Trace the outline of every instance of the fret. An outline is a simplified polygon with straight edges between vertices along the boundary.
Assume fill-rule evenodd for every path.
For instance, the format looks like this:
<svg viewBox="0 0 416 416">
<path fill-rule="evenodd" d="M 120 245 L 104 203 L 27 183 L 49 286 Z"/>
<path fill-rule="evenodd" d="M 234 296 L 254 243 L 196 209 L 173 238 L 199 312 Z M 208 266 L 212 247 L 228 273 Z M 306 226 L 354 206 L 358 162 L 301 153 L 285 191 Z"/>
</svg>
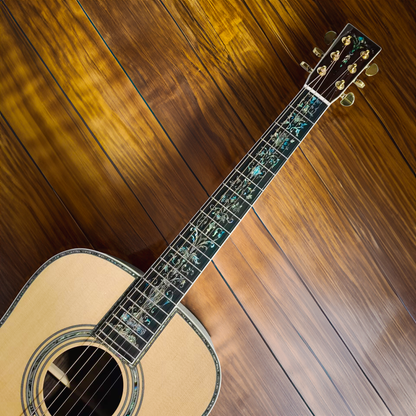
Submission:
<svg viewBox="0 0 416 416">
<path fill-rule="evenodd" d="M 299 112 L 314 124 L 315 124 L 328 107 L 325 104 L 311 92 L 305 89 L 292 101 L 291 106 Z"/>
<path fill-rule="evenodd" d="M 129 362 L 133 362 L 146 351 L 146 347 L 160 331 L 176 306 L 181 300 L 245 215 L 328 107 L 312 92 L 304 88 L 298 94 L 232 171 L 214 193 L 142 278 L 133 284 L 121 300 L 97 327 L 96 333 L 98 337 L 106 336 L 103 341 Z"/>
<path fill-rule="evenodd" d="M 131 346 L 141 351 L 147 343 L 143 338 L 139 337 L 136 333 L 132 331 L 130 327 L 120 321 L 115 315 L 111 315 L 111 319 L 104 322 L 104 327 L 99 329 L 105 334 L 107 339 L 110 339 L 117 345 L 125 351 L 129 350 Z M 106 339 L 104 342 L 108 343 Z M 127 342 L 129 344 L 124 344 Z"/>
<path fill-rule="evenodd" d="M 284 130 L 288 132 L 300 142 L 306 135 L 313 126 L 313 123 L 309 121 L 295 110 L 289 107 L 284 113 L 284 115 L 278 123 Z"/>
<path fill-rule="evenodd" d="M 219 245 L 217 244 L 210 238 L 204 234 L 199 226 L 193 224 L 192 219 L 186 228 L 184 233 L 180 233 L 186 240 L 194 246 L 198 248 L 208 259 L 212 259 L 215 254 L 219 249 Z M 203 225 L 203 222 L 200 223 Z"/>
<path fill-rule="evenodd" d="M 192 285 L 192 281 L 189 280 L 186 276 L 182 274 L 170 264 L 166 263 L 163 259 L 159 259 L 153 266 L 152 264 L 152 269 L 166 282 L 168 282 L 176 287 L 176 288 L 183 296 L 187 291 L 187 289 Z"/>
<path fill-rule="evenodd" d="M 227 231 L 214 219 L 209 218 L 204 212 L 200 211 L 191 221 L 199 227 L 204 233 L 206 235 L 211 239 L 219 246 L 223 244 L 230 234 L 228 231 Z"/>
<path fill-rule="evenodd" d="M 254 159 L 250 156 L 247 156 L 244 160 L 242 164 L 238 166 L 237 171 L 241 173 L 245 178 L 251 181 L 255 184 L 261 189 L 264 190 L 270 181 L 274 178 L 274 174 L 265 167 L 260 164 Z"/>
<path fill-rule="evenodd" d="M 220 203 L 231 212 L 231 211 L 239 216 L 239 221 L 251 207 L 250 203 L 249 203 L 231 190 L 223 183 L 222 187 L 214 193 L 213 198 Z"/>
<path fill-rule="evenodd" d="M 157 282 L 158 289 L 158 293 L 152 293 L 155 298 L 155 302 L 160 310 L 168 315 L 172 310 L 175 307 L 182 297 L 182 293 L 175 288 L 172 284 L 164 280 L 156 271 L 150 269 L 149 274 L 149 278 Z"/>
<path fill-rule="evenodd" d="M 104 323 L 104 325 L 96 332 L 96 336 L 99 338 L 108 346 L 119 356 L 126 359 L 129 362 L 133 362 L 135 358 L 139 355 L 142 349 L 135 346 L 126 338 L 121 335 L 112 328 L 108 323 Z M 116 336 L 114 339 L 108 334 L 112 332 L 116 332 Z M 124 349 L 121 345 L 126 343 L 125 347 Z"/>
<path fill-rule="evenodd" d="M 128 294 L 124 303 L 120 304 L 120 308 L 121 308 L 127 313 L 125 314 L 130 314 L 132 318 L 138 323 L 140 323 L 133 313 L 137 313 L 140 309 L 146 316 L 146 311 L 142 308 L 141 308 L 139 304 L 131 298 Z M 146 325 L 146 329 L 153 334 L 158 330 L 155 326 Z M 162 324 L 164 319 L 158 319 L 156 315 L 152 313 L 152 317 L 157 324 Z M 156 304 L 149 299 L 149 298 L 142 294 L 142 292 L 138 292 L 139 296 L 144 296 L 145 299 L 153 304 L 153 308 L 158 308 Z M 123 321 L 128 317 L 123 313 L 121 317 Z M 126 305 L 127 309 L 124 307 Z"/>
<path fill-rule="evenodd" d="M 271 133 L 269 137 L 266 138 L 267 142 L 276 149 L 284 156 L 288 159 L 300 143 L 300 142 L 285 129 L 278 125 Z"/>
<path fill-rule="evenodd" d="M 224 206 L 216 201 L 211 197 L 203 207 L 201 210 L 207 217 L 214 220 L 218 223 L 229 233 L 233 231 L 239 221 L 238 217 L 225 208 Z"/>
<path fill-rule="evenodd" d="M 121 312 L 121 315 L 115 314 L 112 315 L 112 319 L 109 322 L 114 325 L 118 325 L 117 322 L 128 328 L 129 330 L 134 332 L 135 336 L 138 336 L 142 341 L 147 342 L 151 338 L 154 333 L 148 326 L 142 337 L 139 331 L 141 331 L 142 323 L 135 319 L 133 313 L 131 305 L 128 309 L 131 309 L 129 313 L 123 306 L 119 306 L 118 312 Z"/>
<path fill-rule="evenodd" d="M 167 251 L 162 255 L 162 259 L 171 267 L 175 269 L 181 275 L 186 277 L 186 279 L 192 283 L 194 282 L 201 272 L 201 270 L 196 267 L 189 261 L 182 257 L 182 255 L 173 248 L 169 246 Z"/>
<path fill-rule="evenodd" d="M 204 246 L 196 246 L 184 238 L 180 235 L 172 244 L 172 249 L 178 254 L 171 253 L 172 257 L 171 261 L 173 266 L 178 267 L 182 266 L 186 266 L 187 263 L 199 270 L 200 273 L 203 270 L 210 260 L 202 251 L 204 250 Z"/>
</svg>

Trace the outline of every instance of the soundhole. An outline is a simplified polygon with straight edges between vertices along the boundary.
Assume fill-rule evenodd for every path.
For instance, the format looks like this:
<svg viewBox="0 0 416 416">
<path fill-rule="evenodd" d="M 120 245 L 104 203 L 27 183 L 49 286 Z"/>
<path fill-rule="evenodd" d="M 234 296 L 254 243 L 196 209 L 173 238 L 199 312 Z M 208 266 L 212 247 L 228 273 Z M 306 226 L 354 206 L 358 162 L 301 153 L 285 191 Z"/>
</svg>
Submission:
<svg viewBox="0 0 416 416">
<path fill-rule="evenodd" d="M 80 346 L 69 350 L 58 357 L 50 368 L 45 378 L 44 387 L 44 393 L 45 403 L 52 416 L 112 416 L 119 404 L 122 396 L 123 384 L 120 368 L 110 354 L 98 348 L 92 346 L 86 347 Z"/>
</svg>

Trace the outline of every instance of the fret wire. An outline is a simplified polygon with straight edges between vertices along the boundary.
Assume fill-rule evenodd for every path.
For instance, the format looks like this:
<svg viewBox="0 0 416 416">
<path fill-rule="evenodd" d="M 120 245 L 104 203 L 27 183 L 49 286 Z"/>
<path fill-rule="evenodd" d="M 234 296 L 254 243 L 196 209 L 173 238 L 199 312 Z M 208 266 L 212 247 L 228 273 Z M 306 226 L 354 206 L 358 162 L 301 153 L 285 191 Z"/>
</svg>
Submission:
<svg viewBox="0 0 416 416">
<path fill-rule="evenodd" d="M 266 166 L 262 165 L 255 159 L 250 155 L 246 155 L 251 158 L 251 161 L 253 161 L 266 169 L 269 173 L 273 175 L 273 179 L 274 177 L 274 173 L 267 168 Z M 246 179 L 250 180 L 249 178 Z M 267 182 L 270 183 L 270 182 L 271 181 Z"/>
<path fill-rule="evenodd" d="M 115 351 L 117 355 L 119 355 L 123 356 L 123 352 L 118 351 L 121 350 L 126 354 L 131 357 L 134 361 L 135 358 L 119 344 L 115 341 L 102 330 L 99 331 L 107 338 L 111 341 L 109 343 L 107 340 L 103 340 L 107 345 Z M 124 342 L 127 342 L 140 352 L 141 352 L 140 348 L 139 348 L 133 344 L 130 343 L 125 337 L 120 334 L 116 334 L 121 337 L 124 340 L 122 344 L 124 344 Z M 105 325 L 109 327 L 109 328 L 113 330 L 111 326 L 107 324 Z M 116 348 L 120 349 L 118 350 Z"/>
<path fill-rule="evenodd" d="M 169 263 L 165 261 L 166 265 L 167 264 L 180 274 L 183 278 L 184 277 L 192 286 L 193 282 L 188 278 L 176 267 L 172 264 Z M 182 258 L 184 257 L 176 250 L 172 247 L 171 246 L 171 251 L 173 251 L 176 255 L 181 257 Z M 187 241 L 185 238 L 181 237 L 183 240 Z M 199 269 L 195 268 L 196 271 L 199 272 Z M 188 260 L 187 263 L 192 264 Z M 156 270 L 155 272 L 157 272 Z"/>
<path fill-rule="evenodd" d="M 301 116 L 311 123 L 312 123 L 312 125 L 311 130 L 314 127 L 315 123 L 311 120 L 307 116 L 303 114 L 298 110 L 297 109 L 297 108 L 290 104 L 289 107 L 290 107 L 295 111 Z"/>
<path fill-rule="evenodd" d="M 113 327 L 111 323 L 107 322 L 104 323 L 111 329 L 111 331 L 108 335 L 108 339 L 109 338 L 127 353 L 131 355 L 121 346 L 126 342 L 134 347 L 140 351 L 140 348 L 139 348 L 130 341 Z M 117 336 L 121 336 L 124 340 L 120 345 L 114 340 L 112 339 L 110 335 L 114 331 Z M 142 340 L 147 346 L 147 341 L 137 334 Z M 126 326 L 129 327 L 115 315 L 113 316 L 115 317 Z M 99 331 L 103 332 L 106 335 L 102 330 Z"/>
<path fill-rule="evenodd" d="M 233 195 L 235 195 L 250 206 L 250 208 L 254 205 L 251 202 L 247 201 L 244 199 L 234 191 L 226 185 L 225 185 L 229 191 L 233 193 Z M 260 191 L 261 194 L 261 188 L 257 187 Z"/>
<path fill-rule="evenodd" d="M 184 240 L 189 243 L 192 247 L 196 249 L 198 252 L 199 253 L 207 259 L 208 261 L 208 263 L 211 259 L 206 255 L 191 241 L 182 236 L 183 240 Z"/>
<path fill-rule="evenodd" d="M 259 140 L 263 140 L 263 141 L 277 152 L 279 153 L 279 155 L 285 159 L 285 161 L 289 158 L 287 157 L 283 154 L 283 152 L 282 154 L 280 150 L 275 147 L 270 143 L 264 140 L 266 139 L 263 138 Z M 274 175 L 276 176 L 279 171 L 280 171 L 280 167 L 279 169 Z"/>
<path fill-rule="evenodd" d="M 222 247 L 220 246 L 207 235 L 202 229 L 198 228 L 199 232 L 205 236 L 205 237 L 209 239 L 209 241 L 213 241 L 211 242 L 216 245 L 219 249 L 220 248 Z M 190 224 L 194 226 L 194 227 L 198 227 L 198 225 L 196 225 L 193 223 Z"/>
<path fill-rule="evenodd" d="M 211 238 L 201 230 L 196 224 L 191 221 L 190 224 L 191 225 L 195 227 L 198 227 L 199 232 L 203 234 L 203 235 L 209 239 Z M 208 256 L 203 253 L 202 251 L 197 248 L 204 256 L 210 260 Z M 189 240 L 190 237 L 189 236 L 186 240 L 183 236 L 183 238 L 191 244 L 193 243 L 190 241 Z M 202 212 L 202 213 L 208 220 L 208 221 L 210 220 L 209 217 L 206 216 L 205 213 Z M 218 248 L 222 247 L 220 246 L 213 241 L 212 241 Z M 216 224 L 218 224 L 217 221 Z M 224 183 L 223 184 L 224 186 Z"/>
<path fill-rule="evenodd" d="M 230 191 L 247 204 L 250 208 L 254 205 L 247 201 L 233 190 L 228 183 L 231 177 L 236 174 L 249 181 L 260 193 L 256 196 L 256 200 L 260 197 L 270 182 L 274 178 L 290 157 L 286 157 L 280 150 L 267 141 L 270 137 L 270 133 L 274 128 L 279 129 L 287 133 L 290 138 L 295 140 L 295 145 L 291 153 L 293 153 L 317 122 L 312 122 L 308 116 L 304 115 L 297 110 L 294 104 L 300 95 L 307 90 L 304 86 L 288 105 L 255 143 L 247 154 L 235 167 L 220 185 L 213 195 L 217 195 L 223 191 Z M 189 290 L 193 284 L 215 255 L 208 256 L 189 240 L 192 235 L 186 238 L 181 234 L 188 231 L 187 226 L 195 226 L 204 237 L 209 238 L 207 234 L 195 224 L 197 219 L 204 218 L 218 226 L 225 234 L 225 238 L 220 245 L 211 239 L 217 249 L 221 248 L 232 232 L 236 228 L 248 211 L 244 213 L 241 217 L 233 212 L 222 203 L 216 200 L 211 196 L 196 213 L 191 219 L 178 236 L 163 252 L 159 259 L 168 265 L 190 284 L 189 288 L 184 293 L 167 279 L 162 276 L 152 264 L 151 271 L 153 272 L 165 282 L 170 284 L 183 297 Z M 173 246 L 178 243 L 181 239 L 187 243 L 201 255 L 201 257 L 209 261 L 204 265 L 200 269 L 187 260 L 185 264 L 189 264 L 195 271 L 196 275 L 193 282 L 176 267 L 165 260 L 165 257 L 170 251 L 184 261 L 184 257 Z M 279 158 L 283 158 L 283 162 L 275 173 L 265 166 L 258 162 L 251 154 L 257 149 L 263 145 L 268 146 L 276 151 Z M 262 187 L 258 185 L 243 172 L 238 169 L 246 162 L 251 163 L 258 163 L 266 173 L 271 175 L 271 179 Z M 309 129 L 304 130 L 305 134 L 301 140 L 281 125 L 294 112 L 306 121 L 312 124 Z M 234 228 L 229 231 L 217 220 L 204 212 L 206 209 L 210 210 L 211 205 L 223 209 L 223 212 L 229 214 L 236 219 Z M 119 348 L 123 350 L 126 354 L 135 359 L 140 356 L 143 350 L 141 350 L 132 344 L 132 346 L 140 352 L 136 357 L 134 357 L 103 332 L 102 328 L 96 328 L 107 338 Z M 142 295 L 169 317 L 173 311 L 167 312 L 160 308 L 150 299 L 136 288 L 137 284 L 133 286 L 134 291 Z M 162 294 L 163 293 L 148 280 L 149 276 L 147 272 L 140 280 L 141 285 L 145 280 L 157 293 Z M 125 340 L 124 342 L 131 344 L 126 338 L 111 327 L 105 320 L 103 324 L 107 325 L 110 329 Z M 152 340 L 155 333 L 148 329 L 152 335 L 149 341 L 145 341 L 146 345 Z M 322 116 L 329 106 L 325 106 L 318 119 Z M 134 301 L 128 296 L 129 299 L 143 311 L 146 312 Z M 169 299 L 175 307 L 177 304 Z M 323 107 L 317 107 L 319 112 Z M 156 323 L 162 324 L 155 318 Z M 142 340 L 144 339 L 138 335 Z M 286 113 L 290 110 L 289 114 Z"/>
<path fill-rule="evenodd" d="M 127 327 L 127 329 L 133 333 L 133 335 L 139 337 L 147 346 L 147 341 L 141 336 L 137 333 L 132 330 L 126 323 L 117 316 L 115 316 L 123 325 Z M 135 319 L 135 320 L 138 324 L 143 326 L 147 331 L 148 329 L 147 327 L 143 325 Z M 131 343 L 128 339 L 121 334 L 119 333 L 126 341 Z M 152 333 L 152 337 L 151 335 L 150 340 L 155 333 L 155 332 L 148 330 Z M 129 312 L 126 313 L 130 314 Z M 133 344 L 132 344 L 133 346 L 135 345 Z M 124 345 L 124 342 L 123 343 Z"/>
<path fill-rule="evenodd" d="M 231 233 L 227 230 L 217 221 L 213 218 L 212 219 L 208 216 L 202 211 L 201 210 L 201 214 L 209 220 L 207 221 L 212 221 L 226 233 L 227 235 L 226 239 L 228 238 Z"/>
<path fill-rule="evenodd" d="M 256 184 L 255 184 L 253 180 L 248 178 L 243 172 L 239 171 L 235 172 L 238 173 L 241 175 L 250 182 L 251 182 L 253 186 L 257 188 L 258 190 L 262 191 L 261 187 L 260 187 Z M 229 183 L 224 183 L 225 186 L 227 186 L 227 188 L 235 193 L 235 191 L 227 184 Z M 252 157 L 251 156 L 252 160 L 257 161 Z"/>
<path fill-rule="evenodd" d="M 141 292 L 138 289 L 134 288 L 135 291 L 141 295 L 144 296 L 151 302 L 167 316 L 169 315 L 164 311 L 153 301 Z M 143 308 L 138 305 L 137 305 L 140 309 L 148 315 L 150 316 L 150 314 L 143 309 Z M 155 318 L 151 318 L 154 319 L 158 324 L 162 325 L 163 323 L 164 322 L 159 322 L 159 320 Z M 158 291 L 158 293 L 162 294 L 165 298 L 169 300 L 162 292 Z M 135 303 L 137 303 L 131 299 L 129 295 L 127 295 L 132 302 Z M 172 301 L 172 303 L 176 306 L 175 302 Z M 150 332 L 152 332 L 151 330 Z"/>
<path fill-rule="evenodd" d="M 181 274 L 181 276 L 185 277 L 188 282 L 192 285 L 196 279 L 193 281 L 192 281 L 188 278 L 176 267 L 172 265 L 164 260 L 167 264 L 171 265 L 177 272 Z M 179 253 L 173 246 L 170 246 L 171 249 L 174 253 L 175 254 L 181 258 L 183 258 L 182 254 Z M 200 271 L 197 267 L 191 266 L 194 267 L 198 274 L 197 278 L 201 272 Z M 181 235 L 180 236 L 184 241 L 188 241 Z M 190 263 L 188 264 L 192 265 L 192 263 L 188 261 L 185 262 Z"/>
<path fill-rule="evenodd" d="M 172 268 L 176 271 L 191 284 L 193 283 L 190 279 L 177 268 L 172 264 L 165 260 L 165 258 L 161 257 L 160 256 L 160 260 L 164 262 L 167 265 Z M 171 284 L 176 288 L 174 285 L 162 276 L 159 274 L 161 273 L 156 270 L 154 265 L 152 265 L 151 268 L 153 270 L 161 276 L 162 278 L 163 279 L 167 281 Z M 179 256 L 182 256 L 174 248 L 173 246 L 169 246 L 173 252 Z M 178 289 L 181 293 L 185 293 L 181 291 L 183 290 Z M 185 239 L 182 235 L 181 238 Z M 189 225 L 190 223 L 186 224 Z"/>
<path fill-rule="evenodd" d="M 233 213 L 226 207 L 220 202 L 215 200 L 212 201 L 216 203 L 215 205 L 220 204 L 220 206 L 222 206 L 226 211 L 232 215 L 232 216 L 237 218 L 237 223 L 236 227 L 233 228 L 236 228 L 238 224 L 240 221 L 240 220 L 237 215 Z"/>
<path fill-rule="evenodd" d="M 295 151 L 300 145 L 303 139 L 301 140 L 300 140 L 294 136 L 288 131 L 281 126 L 280 127 L 286 132 L 294 139 L 298 142 L 297 143 L 295 147 L 289 156 L 289 157 L 286 157 L 280 150 L 276 148 L 271 144 L 269 144 L 272 148 L 278 152 L 284 159 L 285 157 L 285 163 Z M 277 175 L 281 168 L 278 168 L 280 169 L 276 172 L 275 176 Z M 305 134 L 305 138 L 306 137 L 310 130 Z M 280 166 L 283 167 L 283 166 L 284 165 Z"/>
<path fill-rule="evenodd" d="M 135 321 L 139 324 L 142 325 L 133 315 L 132 317 L 132 313 L 127 310 L 122 306 L 120 305 L 119 307 L 123 309 L 126 313 L 130 315 L 134 321 Z M 135 305 L 141 309 L 141 311 L 150 316 L 151 315 L 142 308 L 128 295 L 127 294 L 127 298 L 131 300 Z M 152 334 L 156 334 L 153 331 L 146 327 Z M 161 323 L 156 319 L 154 319 L 157 323 L 161 325 Z M 146 340 L 139 335 L 145 342 Z"/>
<path fill-rule="evenodd" d="M 148 341 L 147 341 L 141 336 L 129 327 L 126 323 L 117 316 L 115 314 L 115 316 L 118 320 L 121 323 L 129 329 L 135 336 L 137 335 L 141 340 L 147 344 Z M 138 324 L 143 326 L 147 331 L 148 329 L 148 328 L 141 324 L 137 320 L 133 318 Z M 148 331 L 152 333 L 153 336 L 155 333 L 153 331 L 150 330 Z M 121 333 L 120 335 L 124 337 L 123 338 L 127 340 L 127 342 L 128 342 L 132 343 L 126 339 Z M 127 312 L 130 316 L 130 313 L 126 311 L 126 314 Z"/>
<path fill-rule="evenodd" d="M 176 288 L 171 282 L 163 277 L 155 268 L 154 264 L 159 260 L 160 261 L 164 261 L 167 265 L 168 263 L 161 257 L 159 257 L 159 258 L 150 268 L 147 272 L 146 275 L 150 275 L 153 270 L 158 276 L 162 278 L 162 280 L 168 283 L 172 286 Z M 164 293 L 156 286 L 151 283 L 149 278 L 149 280 L 146 280 L 146 282 L 154 288 L 157 292 L 161 294 L 167 299 L 168 299 Z M 183 292 L 178 289 L 182 294 Z"/>
<path fill-rule="evenodd" d="M 183 295 L 185 294 L 170 281 L 162 276 L 159 271 L 158 271 L 152 266 L 151 265 L 151 270 L 153 270 L 158 276 L 162 278 L 162 280 L 166 282 L 170 285 L 176 289 Z M 182 275 L 177 269 L 172 266 L 171 266 L 165 261 L 166 264 L 173 268 L 183 277 L 190 283 L 192 283 L 184 276 L 182 276 Z M 162 293 L 160 290 L 159 293 Z M 163 258 L 162 260 L 164 261 Z"/>
<path fill-rule="evenodd" d="M 134 360 L 135 358 L 127 351 L 122 347 L 101 329 L 99 329 L 99 333 L 100 331 L 106 338 L 110 340 L 112 344 L 114 344 L 119 348 L 121 349 Z M 141 352 L 140 348 L 137 347 L 129 342 L 124 336 L 120 334 L 112 328 L 109 324 L 105 322 L 105 325 L 109 327 L 112 331 L 114 331 L 121 337 L 125 340 L 123 343 L 127 341 L 129 343 L 140 352 Z M 120 354 L 120 352 L 118 351 L 111 345 L 105 340 L 103 340 L 104 342 L 118 354 Z"/>
<path fill-rule="evenodd" d="M 284 127 L 280 124 L 277 125 L 286 132 L 300 144 L 303 139 L 301 140 L 300 140 Z M 309 129 L 307 133 L 306 133 L 304 137 L 306 137 L 309 132 L 312 129 Z"/>
<path fill-rule="evenodd" d="M 302 87 L 302 88 L 291 101 L 283 110 L 278 116 L 271 124 L 262 135 L 259 140 L 261 139 L 268 134 L 273 127 L 275 127 L 283 116 L 288 107 L 307 89 L 304 87 Z M 257 142 L 254 144 L 255 145 Z"/>
</svg>

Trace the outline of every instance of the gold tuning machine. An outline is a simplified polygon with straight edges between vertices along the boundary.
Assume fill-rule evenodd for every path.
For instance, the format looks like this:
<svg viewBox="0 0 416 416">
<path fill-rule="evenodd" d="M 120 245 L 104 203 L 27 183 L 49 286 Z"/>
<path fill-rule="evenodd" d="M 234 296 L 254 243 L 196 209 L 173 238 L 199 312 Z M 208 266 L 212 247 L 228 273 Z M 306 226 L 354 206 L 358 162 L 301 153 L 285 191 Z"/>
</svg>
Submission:
<svg viewBox="0 0 416 416">
<path fill-rule="evenodd" d="M 354 83 L 357 87 L 361 89 L 365 87 L 365 83 L 361 80 L 360 79 L 356 79 L 354 82 Z"/>
<path fill-rule="evenodd" d="M 345 82 L 344 80 L 340 80 L 340 81 L 335 82 L 335 85 L 338 90 L 343 90 L 345 87 Z"/>
<path fill-rule="evenodd" d="M 313 68 L 308 64 L 305 62 L 303 60 L 300 64 L 300 65 L 303 69 L 309 73 L 312 73 L 313 72 Z"/>
<path fill-rule="evenodd" d="M 322 57 L 324 53 L 320 48 L 316 47 L 314 47 L 313 52 L 316 56 L 320 58 L 321 57 Z"/>
<path fill-rule="evenodd" d="M 333 31 L 329 31 L 325 34 L 324 39 L 324 40 L 327 45 L 331 45 L 333 43 L 337 36 L 337 33 Z"/>
<path fill-rule="evenodd" d="M 379 68 L 377 64 L 375 63 L 371 63 L 365 70 L 365 74 L 368 76 L 372 76 L 376 75 L 379 71 Z"/>
<path fill-rule="evenodd" d="M 355 100 L 355 95 L 351 92 L 347 93 L 349 94 L 345 94 L 341 95 L 341 100 L 340 102 L 342 106 L 347 107 L 348 107 L 354 104 Z"/>
</svg>

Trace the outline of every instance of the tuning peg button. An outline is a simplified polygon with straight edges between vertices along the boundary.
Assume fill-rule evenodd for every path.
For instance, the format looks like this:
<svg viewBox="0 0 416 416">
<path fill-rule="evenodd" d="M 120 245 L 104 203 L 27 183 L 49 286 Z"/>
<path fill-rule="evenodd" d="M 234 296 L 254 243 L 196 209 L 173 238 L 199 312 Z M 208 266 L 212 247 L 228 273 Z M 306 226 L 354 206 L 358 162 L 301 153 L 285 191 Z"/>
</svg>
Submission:
<svg viewBox="0 0 416 416">
<path fill-rule="evenodd" d="M 358 79 L 354 81 L 354 83 L 357 87 L 361 89 L 365 87 L 365 83 L 362 80 Z"/>
<path fill-rule="evenodd" d="M 371 63 L 365 70 L 365 74 L 368 76 L 372 76 L 376 75 L 379 71 L 379 68 L 377 64 L 375 63 Z"/>
<path fill-rule="evenodd" d="M 308 64 L 305 62 L 303 60 L 300 64 L 300 65 L 303 69 L 309 73 L 312 73 L 313 72 L 313 68 Z"/>
<path fill-rule="evenodd" d="M 324 53 L 320 48 L 316 47 L 314 47 L 313 52 L 316 56 L 320 58 L 321 57 L 322 57 Z"/>
<path fill-rule="evenodd" d="M 341 100 L 340 102 L 342 106 L 347 107 L 352 106 L 355 101 L 355 95 L 351 92 L 347 93 L 349 94 L 344 94 L 341 96 Z"/>
<path fill-rule="evenodd" d="M 327 45 L 331 45 L 336 38 L 337 37 L 337 33 L 333 31 L 329 31 L 325 34 L 324 39 L 324 40 Z"/>
</svg>

